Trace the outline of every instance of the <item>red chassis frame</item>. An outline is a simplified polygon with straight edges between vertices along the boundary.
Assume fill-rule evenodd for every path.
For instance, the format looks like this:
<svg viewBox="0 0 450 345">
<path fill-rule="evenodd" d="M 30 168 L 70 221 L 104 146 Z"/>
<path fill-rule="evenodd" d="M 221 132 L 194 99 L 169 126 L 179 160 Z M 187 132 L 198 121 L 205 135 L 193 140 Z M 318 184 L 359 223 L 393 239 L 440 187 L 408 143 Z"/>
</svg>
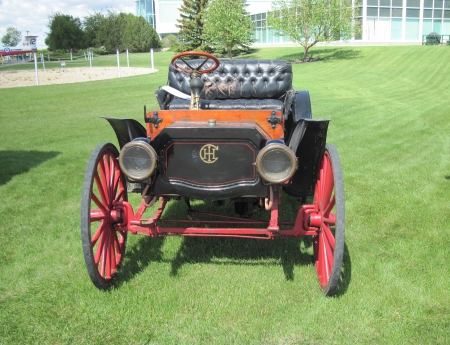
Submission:
<svg viewBox="0 0 450 345">
<path fill-rule="evenodd" d="M 223 224 L 250 225 L 265 224 L 268 222 L 235 217 L 203 213 L 195 211 L 195 214 L 206 215 L 223 218 L 227 220 L 160 219 L 164 210 L 168 199 L 163 198 L 157 210 L 151 218 L 141 218 L 147 207 L 143 201 L 135 214 L 130 203 L 123 201 L 114 203 L 114 208 L 111 217 L 119 221 L 115 226 L 116 231 L 124 232 L 128 231 L 134 234 L 140 234 L 153 237 L 177 235 L 186 236 L 209 236 L 246 238 L 261 239 L 272 239 L 278 236 L 317 236 L 322 220 L 321 213 L 315 205 L 302 205 L 299 210 L 295 222 L 279 222 L 278 215 L 278 207 L 280 204 L 281 198 L 279 193 L 273 193 L 278 196 L 274 198 L 271 203 L 270 213 L 271 217 L 267 228 L 234 228 L 170 227 L 164 227 L 159 224 L 161 222 L 197 223 L 206 224 Z M 279 224 L 286 225 L 293 225 L 293 229 L 280 229 Z M 330 221 L 334 223 L 335 219 Z"/>
</svg>

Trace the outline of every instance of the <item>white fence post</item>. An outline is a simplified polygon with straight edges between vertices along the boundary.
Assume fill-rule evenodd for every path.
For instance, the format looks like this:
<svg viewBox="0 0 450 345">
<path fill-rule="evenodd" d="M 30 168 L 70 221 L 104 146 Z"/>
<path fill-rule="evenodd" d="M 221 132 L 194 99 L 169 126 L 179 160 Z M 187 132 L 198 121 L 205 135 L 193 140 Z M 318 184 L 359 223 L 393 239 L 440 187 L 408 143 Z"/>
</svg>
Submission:
<svg viewBox="0 0 450 345">
<path fill-rule="evenodd" d="M 129 64 L 129 52 L 127 48 L 126 52 L 127 56 L 127 67 L 129 68 L 130 67 Z"/>
<path fill-rule="evenodd" d="M 43 70 L 45 71 L 45 64 L 44 55 L 45 54 L 41 53 L 40 52 L 41 62 L 43 66 Z"/>
<path fill-rule="evenodd" d="M 154 69 L 154 62 L 153 53 L 153 49 L 152 47 L 150 51 L 151 57 L 151 67 L 153 71 Z"/>
<path fill-rule="evenodd" d="M 120 75 L 120 62 L 119 55 L 119 51 L 117 48 L 116 53 L 117 51 L 117 57 L 118 73 L 118 78 L 122 77 Z"/>
<path fill-rule="evenodd" d="M 37 64 L 37 57 L 35 52 L 34 54 L 34 59 L 35 69 L 36 81 L 36 85 L 39 85 L 38 71 Z"/>
</svg>

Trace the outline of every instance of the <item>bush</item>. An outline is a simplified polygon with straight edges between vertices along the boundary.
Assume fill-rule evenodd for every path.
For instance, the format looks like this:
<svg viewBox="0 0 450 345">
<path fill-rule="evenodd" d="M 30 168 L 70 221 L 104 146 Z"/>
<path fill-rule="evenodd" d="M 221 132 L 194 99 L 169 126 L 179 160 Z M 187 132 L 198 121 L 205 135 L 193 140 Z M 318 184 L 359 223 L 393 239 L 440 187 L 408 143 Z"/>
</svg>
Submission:
<svg viewBox="0 0 450 345">
<path fill-rule="evenodd" d="M 105 55 L 109 52 L 107 52 L 105 47 L 104 46 L 100 46 L 102 47 L 94 48 L 93 47 L 86 49 L 90 51 L 91 51 L 96 55 Z"/>
</svg>

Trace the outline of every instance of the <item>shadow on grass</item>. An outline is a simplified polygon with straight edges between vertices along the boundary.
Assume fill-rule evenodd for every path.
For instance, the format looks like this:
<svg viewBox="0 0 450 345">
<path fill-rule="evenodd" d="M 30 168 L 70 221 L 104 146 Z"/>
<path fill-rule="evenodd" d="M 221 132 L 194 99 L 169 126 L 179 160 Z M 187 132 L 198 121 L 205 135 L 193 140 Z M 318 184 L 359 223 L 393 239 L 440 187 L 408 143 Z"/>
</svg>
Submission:
<svg viewBox="0 0 450 345">
<path fill-rule="evenodd" d="M 324 62 L 330 62 L 340 60 L 350 60 L 355 59 L 360 57 L 361 53 L 360 51 L 354 49 L 350 49 L 346 48 L 347 49 L 325 48 L 321 48 L 312 50 L 308 53 L 308 57 L 313 59 L 317 58 Z M 278 58 L 283 60 L 294 61 L 302 59 L 303 55 L 303 49 L 297 53 L 281 56 Z"/>
<path fill-rule="evenodd" d="M 142 237 L 131 248 L 127 246 L 122 264 L 116 275 L 114 276 L 113 287 L 118 287 L 132 279 L 148 266 L 152 262 L 161 262 L 163 257 L 162 248 L 165 238 Z"/>
<path fill-rule="evenodd" d="M 338 283 L 337 289 L 335 295 L 337 297 L 344 295 L 348 289 L 351 279 L 351 260 L 350 253 L 346 244 L 344 246 L 344 255 L 341 275 L 339 285 Z"/>
<path fill-rule="evenodd" d="M 313 242 L 308 238 L 281 238 L 274 240 L 262 240 L 230 238 L 186 237 L 178 250 L 176 257 L 171 261 L 171 275 L 176 276 L 183 265 L 187 263 L 214 263 L 218 261 L 220 265 L 226 264 L 231 265 L 272 265 L 281 263 L 286 280 L 294 280 L 294 267 L 297 265 L 308 265 L 312 264 L 312 256 L 300 250 L 301 246 L 309 247 Z"/>
<path fill-rule="evenodd" d="M 446 180 L 450 180 L 450 175 L 448 175 L 446 176 L 445 177 Z"/>
<path fill-rule="evenodd" d="M 2 167 L 0 171 L 0 185 L 3 185 L 9 182 L 14 176 L 26 173 L 33 168 L 43 163 L 48 160 L 52 159 L 58 156 L 62 152 L 54 151 L 45 152 L 41 151 L 22 151 L 7 150 L 3 151 L 0 151 L 0 166 Z"/>
</svg>

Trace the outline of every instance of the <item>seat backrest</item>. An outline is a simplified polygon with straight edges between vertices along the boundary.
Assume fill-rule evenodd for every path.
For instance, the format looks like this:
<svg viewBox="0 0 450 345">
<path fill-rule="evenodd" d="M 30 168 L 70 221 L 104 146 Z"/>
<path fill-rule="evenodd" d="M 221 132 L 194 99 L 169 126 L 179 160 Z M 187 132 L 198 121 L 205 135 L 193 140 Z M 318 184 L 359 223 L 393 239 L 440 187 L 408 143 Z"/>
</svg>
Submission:
<svg viewBox="0 0 450 345">
<path fill-rule="evenodd" d="M 231 59 L 221 59 L 219 67 L 212 72 L 200 75 L 205 84 L 201 97 L 203 99 L 211 100 L 230 99 L 278 99 L 282 100 L 288 91 L 292 89 L 292 67 L 290 62 L 282 60 Z M 186 94 L 190 94 L 189 82 L 190 78 L 189 75 L 179 71 L 170 64 L 168 78 L 170 86 Z M 194 67 L 195 67 L 205 60 L 192 60 L 187 62 Z M 208 61 L 203 68 L 207 68 L 212 65 L 212 61 Z"/>
</svg>

